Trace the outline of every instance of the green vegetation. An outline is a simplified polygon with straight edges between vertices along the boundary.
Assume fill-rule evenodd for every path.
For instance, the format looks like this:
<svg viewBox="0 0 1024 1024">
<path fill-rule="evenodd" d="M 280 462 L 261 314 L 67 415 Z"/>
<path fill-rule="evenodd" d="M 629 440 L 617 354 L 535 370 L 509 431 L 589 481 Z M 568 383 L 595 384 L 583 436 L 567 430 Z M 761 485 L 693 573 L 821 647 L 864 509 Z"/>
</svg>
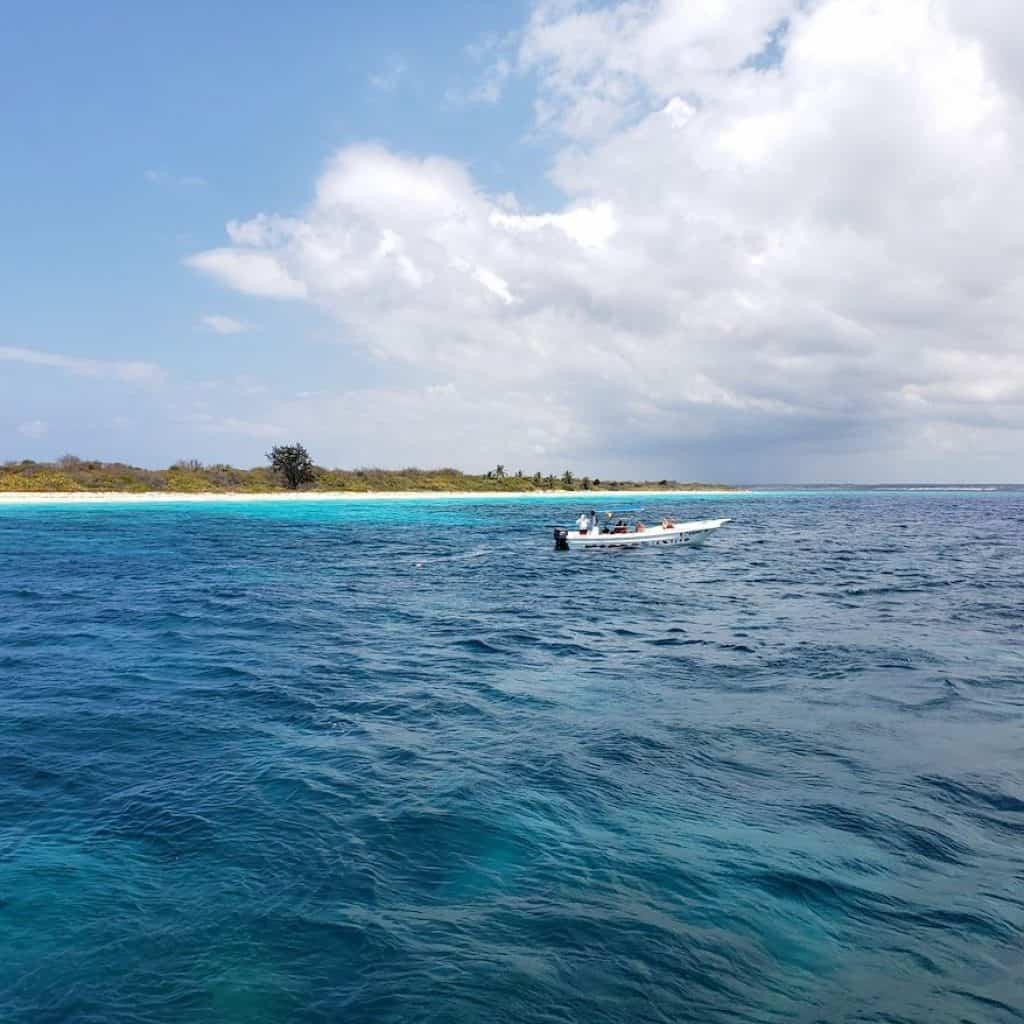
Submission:
<svg viewBox="0 0 1024 1024">
<path fill-rule="evenodd" d="M 303 463 L 301 457 L 293 466 L 299 476 L 289 478 L 284 463 L 244 470 L 223 464 L 206 465 L 196 460 L 182 460 L 163 470 L 146 469 L 119 463 L 105 463 L 67 455 L 50 464 L 27 460 L 0 464 L 0 492 L 176 492 L 180 493 L 221 492 L 265 493 L 286 490 L 366 492 L 427 491 L 500 492 L 562 490 L 677 490 L 736 489 L 723 485 L 668 481 L 610 481 L 577 476 L 568 470 L 559 478 L 541 473 L 508 475 L 503 464 L 485 473 L 471 474 L 449 467 L 434 469 L 409 468 L 394 470 L 367 468 L 350 470 L 330 469 Z M 299 445 L 274 449 L 269 458 L 276 452 L 298 449 L 309 458 L 303 447 Z"/>
<path fill-rule="evenodd" d="M 266 455 L 275 473 L 282 477 L 288 489 L 297 490 L 301 485 L 314 483 L 316 479 L 316 469 L 305 447 L 299 443 L 289 446 L 282 445 L 276 446 Z"/>
</svg>

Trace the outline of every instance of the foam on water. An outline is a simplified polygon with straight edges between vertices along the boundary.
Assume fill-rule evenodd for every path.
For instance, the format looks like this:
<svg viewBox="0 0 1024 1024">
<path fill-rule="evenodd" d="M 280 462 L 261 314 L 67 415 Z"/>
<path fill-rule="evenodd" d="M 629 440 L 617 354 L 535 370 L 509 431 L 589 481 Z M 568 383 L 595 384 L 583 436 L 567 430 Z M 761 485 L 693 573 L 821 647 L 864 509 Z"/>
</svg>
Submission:
<svg viewBox="0 0 1024 1024">
<path fill-rule="evenodd" d="M 1024 495 L 1012 492 L 804 492 L 649 500 L 680 518 L 733 517 L 704 550 L 554 553 L 548 524 L 579 511 L 564 500 L 0 507 L 0 1020 L 15 1022 L 240 1022 L 1015 1021 L 1024 1017 L 1024 654 L 1020 583 L 1024 570 Z"/>
</svg>

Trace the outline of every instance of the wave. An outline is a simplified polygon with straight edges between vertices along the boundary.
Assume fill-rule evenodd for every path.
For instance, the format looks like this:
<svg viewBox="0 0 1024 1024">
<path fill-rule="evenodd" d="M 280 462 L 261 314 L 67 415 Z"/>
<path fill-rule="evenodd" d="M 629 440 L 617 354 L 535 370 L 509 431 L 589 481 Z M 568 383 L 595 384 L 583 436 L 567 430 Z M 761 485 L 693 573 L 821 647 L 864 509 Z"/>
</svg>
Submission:
<svg viewBox="0 0 1024 1024">
<path fill-rule="evenodd" d="M 13 1024 L 41 1020 L 149 1021 L 274 1020 L 565 1022 L 574 1021 L 1017 1020 L 1024 997 L 1018 966 L 1024 935 L 1024 792 L 1020 768 L 1020 581 L 1024 574 L 1024 504 L 1014 493 L 932 493 L 823 492 L 731 498 L 734 526 L 704 550 L 610 560 L 553 552 L 544 503 L 339 507 L 313 504 L 76 511 L 5 510 L 0 523 L 0 908 L 1 1016 Z"/>
</svg>

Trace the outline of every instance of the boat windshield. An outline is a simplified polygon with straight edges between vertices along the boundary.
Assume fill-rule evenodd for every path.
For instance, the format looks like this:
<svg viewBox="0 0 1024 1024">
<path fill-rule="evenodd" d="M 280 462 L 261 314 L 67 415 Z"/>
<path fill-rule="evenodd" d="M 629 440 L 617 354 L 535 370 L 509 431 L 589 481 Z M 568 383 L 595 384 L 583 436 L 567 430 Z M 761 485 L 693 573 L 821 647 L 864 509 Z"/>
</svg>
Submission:
<svg viewBox="0 0 1024 1024">
<path fill-rule="evenodd" d="M 602 510 L 597 513 L 597 527 L 600 533 L 628 533 L 637 532 L 645 528 L 640 515 L 646 510 L 640 508 L 620 509 Z"/>
</svg>

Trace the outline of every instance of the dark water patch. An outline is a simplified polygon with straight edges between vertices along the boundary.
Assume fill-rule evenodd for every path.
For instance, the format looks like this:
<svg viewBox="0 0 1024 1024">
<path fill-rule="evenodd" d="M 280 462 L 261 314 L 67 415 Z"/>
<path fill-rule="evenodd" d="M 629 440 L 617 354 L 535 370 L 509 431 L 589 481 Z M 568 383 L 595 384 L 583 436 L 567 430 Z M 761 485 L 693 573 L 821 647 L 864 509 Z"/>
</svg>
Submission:
<svg viewBox="0 0 1024 1024">
<path fill-rule="evenodd" d="M 506 652 L 500 647 L 483 640 L 476 638 L 454 641 L 453 646 L 473 655 L 496 656 L 503 656 Z"/>
<path fill-rule="evenodd" d="M 993 1019 L 1024 1020 L 1024 1010 L 1019 1006 L 1013 1006 L 998 999 L 983 995 L 979 993 L 956 989 L 949 989 L 950 994 L 964 999 L 974 1004 L 986 1019 L 993 1013 L 1000 1015 Z"/>
<path fill-rule="evenodd" d="M 585 744 L 588 753 L 602 760 L 632 764 L 645 762 L 660 756 L 671 755 L 675 752 L 675 748 L 652 737 L 618 731 Z"/>
<path fill-rule="evenodd" d="M 200 814 L 176 809 L 152 797 L 137 796 L 126 799 L 116 799 L 107 802 L 98 809 L 98 822 L 88 835 L 93 841 L 110 839 L 136 841 L 153 848 L 164 856 L 176 858 L 208 847 L 216 835 L 216 824 Z"/>
<path fill-rule="evenodd" d="M 936 829 L 913 825 L 886 815 L 876 814 L 871 816 L 853 809 L 830 804 L 818 804 L 799 809 L 802 817 L 830 828 L 868 839 L 883 848 L 903 854 L 915 854 L 924 858 L 948 864 L 961 864 L 965 858 L 970 856 L 970 848 Z"/>
<path fill-rule="evenodd" d="M 774 870 L 750 874 L 748 878 L 749 883 L 779 900 L 793 902 L 812 909 L 880 923 L 888 921 L 906 913 L 907 904 L 900 899 L 856 885 L 824 876 L 806 874 L 794 871 Z"/>
<path fill-rule="evenodd" d="M 920 778 L 920 783 L 941 800 L 959 806 L 971 808 L 987 808 L 1003 812 L 1024 815 L 1024 799 L 1003 791 L 997 786 L 961 781 L 942 776 L 927 775 Z"/>
</svg>

